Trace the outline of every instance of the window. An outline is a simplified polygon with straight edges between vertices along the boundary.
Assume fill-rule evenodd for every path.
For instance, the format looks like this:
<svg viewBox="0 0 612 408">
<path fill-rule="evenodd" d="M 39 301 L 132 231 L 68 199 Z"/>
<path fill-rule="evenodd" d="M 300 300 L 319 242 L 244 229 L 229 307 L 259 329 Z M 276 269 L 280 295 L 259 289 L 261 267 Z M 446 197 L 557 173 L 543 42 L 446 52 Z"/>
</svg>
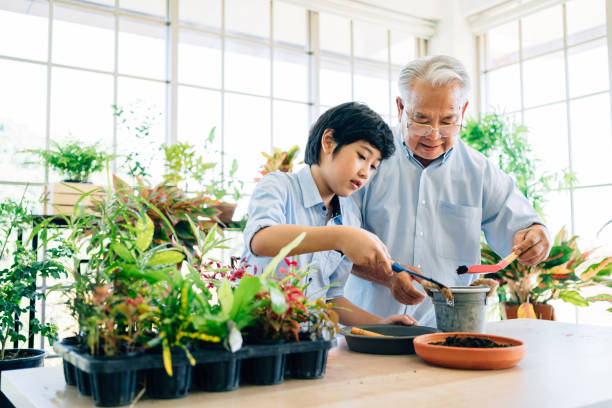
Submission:
<svg viewBox="0 0 612 408">
<path fill-rule="evenodd" d="M 416 55 L 416 36 L 341 16 L 312 11 L 289 2 L 274 0 L 3 0 L 0 4 L 0 37 L 16 39 L 0 42 L 0 197 L 19 198 L 28 183 L 27 199 L 36 203 L 48 184 L 61 180 L 59 176 L 39 165 L 25 165 L 32 157 L 19 151 L 50 146 L 51 142 L 75 139 L 90 143 L 98 142 L 107 151 L 122 155 L 137 151 L 149 158 L 153 183 L 160 180 L 163 172 L 158 146 L 166 142 L 187 141 L 198 146 L 214 127 L 216 137 L 210 158 L 221 163 L 220 171 L 228 171 L 232 160 L 238 159 L 238 177 L 244 181 L 247 195 L 253 190 L 263 158 L 259 153 L 277 147 L 288 149 L 297 143 L 301 148 L 301 162 L 309 126 L 320 112 L 335 104 L 355 99 L 365 102 L 391 122 L 394 115 L 395 84 L 401 66 Z M 59 299 L 54 295 L 37 309 L 41 322 L 49 316 L 59 319 L 60 330 L 66 329 Z M 146 120 L 151 125 L 148 141 L 141 140 L 133 129 Z M 127 125 L 113 115 L 112 105 L 118 105 L 130 112 Z M 233 237 L 231 254 L 241 253 L 239 237 Z M 120 157 L 112 163 L 112 171 L 124 174 Z M 236 216 L 240 217 L 246 210 L 249 196 L 240 203 Z M 105 175 L 99 174 L 92 181 L 106 185 Z M 310 42 L 317 27 L 320 44 Z M 41 290 L 52 283 L 40 281 Z"/>
<path fill-rule="evenodd" d="M 567 191 L 556 191 L 549 193 L 544 207 L 546 220 L 553 234 L 565 224 L 573 233 L 580 236 L 581 249 L 604 245 L 603 251 L 612 251 L 612 228 L 597 236 L 597 232 L 612 215 L 606 204 L 612 200 L 612 162 L 608 159 L 612 149 L 612 134 L 610 111 L 609 66 L 606 23 L 606 2 L 602 0 L 572 0 L 492 29 L 484 34 L 484 84 L 483 96 L 485 110 L 495 109 L 513 117 L 527 126 L 535 157 L 541 160 L 541 170 L 554 173 L 567 168 L 574 172 L 578 179 L 578 184 Z M 595 305 L 587 311 L 559 305 L 560 319 L 584 323 L 603 322 L 610 319 L 602 305 Z"/>
</svg>

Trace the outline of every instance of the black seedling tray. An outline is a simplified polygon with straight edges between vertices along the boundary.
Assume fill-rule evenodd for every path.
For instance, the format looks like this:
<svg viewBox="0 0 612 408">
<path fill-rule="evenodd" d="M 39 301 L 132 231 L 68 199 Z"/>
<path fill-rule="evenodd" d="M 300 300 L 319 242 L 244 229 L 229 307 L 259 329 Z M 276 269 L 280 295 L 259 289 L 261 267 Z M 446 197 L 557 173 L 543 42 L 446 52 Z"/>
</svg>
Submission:
<svg viewBox="0 0 612 408">
<path fill-rule="evenodd" d="M 111 373 L 129 370 L 140 370 L 158 368 L 163 368 L 163 361 L 160 354 L 138 353 L 108 357 L 95 357 L 81 352 L 77 346 L 68 344 L 62 341 L 54 344 L 55 351 L 66 361 L 87 373 Z M 234 359 L 246 359 L 284 354 L 302 353 L 330 349 L 337 346 L 337 341 L 334 337 L 331 341 L 319 340 L 314 341 L 306 340 L 274 344 L 246 344 L 238 351 L 233 353 L 223 349 L 206 349 L 198 348 L 189 350 L 198 364 L 228 361 Z M 190 364 L 184 352 L 172 353 L 172 365 Z"/>
</svg>

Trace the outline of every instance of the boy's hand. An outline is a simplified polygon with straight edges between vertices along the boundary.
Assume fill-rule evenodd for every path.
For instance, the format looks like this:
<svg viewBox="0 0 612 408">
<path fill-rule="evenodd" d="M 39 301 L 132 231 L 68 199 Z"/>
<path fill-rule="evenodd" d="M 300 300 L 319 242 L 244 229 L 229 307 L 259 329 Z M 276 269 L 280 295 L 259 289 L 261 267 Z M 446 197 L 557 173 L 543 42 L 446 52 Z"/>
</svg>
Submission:
<svg viewBox="0 0 612 408">
<path fill-rule="evenodd" d="M 404 314 L 400 315 L 392 315 L 386 318 L 381 319 L 380 324 L 401 324 L 409 326 L 418 325 L 418 321 L 414 319 L 414 318 L 407 314 Z"/>
<path fill-rule="evenodd" d="M 419 304 L 425 299 L 426 295 L 418 290 L 412 283 L 413 278 L 406 272 L 395 273 L 390 282 L 389 287 L 395 299 L 402 304 L 411 305 Z M 407 268 L 414 269 L 411 266 Z"/>
<path fill-rule="evenodd" d="M 394 274 L 390 266 L 392 265 L 389 254 L 385 245 L 376 235 L 364 229 L 353 227 L 344 227 L 339 242 L 339 248 L 355 265 L 364 266 L 382 271 L 386 276 L 390 277 Z"/>
</svg>

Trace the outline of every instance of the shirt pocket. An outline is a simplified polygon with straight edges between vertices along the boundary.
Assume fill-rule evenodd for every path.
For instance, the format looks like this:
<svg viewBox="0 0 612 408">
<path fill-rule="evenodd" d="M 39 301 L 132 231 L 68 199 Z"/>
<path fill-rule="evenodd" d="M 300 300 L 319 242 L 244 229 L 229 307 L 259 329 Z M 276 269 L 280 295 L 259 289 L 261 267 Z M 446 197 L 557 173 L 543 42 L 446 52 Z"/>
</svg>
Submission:
<svg viewBox="0 0 612 408">
<path fill-rule="evenodd" d="M 438 201 L 438 225 L 436 237 L 436 251 L 440 256 L 463 262 L 470 264 L 475 264 L 479 263 L 480 255 L 480 236 L 482 213 L 482 208 L 455 204 L 444 201 Z"/>
<path fill-rule="evenodd" d="M 312 268 L 318 271 L 309 275 L 306 279 L 310 281 L 310 284 L 308 288 L 308 294 L 312 294 L 316 291 L 319 298 L 327 292 L 327 287 L 330 283 L 330 277 L 339 266 L 343 258 L 343 255 L 336 251 L 324 251 L 315 253 L 312 260 Z M 325 290 L 320 290 L 325 288 Z"/>
</svg>

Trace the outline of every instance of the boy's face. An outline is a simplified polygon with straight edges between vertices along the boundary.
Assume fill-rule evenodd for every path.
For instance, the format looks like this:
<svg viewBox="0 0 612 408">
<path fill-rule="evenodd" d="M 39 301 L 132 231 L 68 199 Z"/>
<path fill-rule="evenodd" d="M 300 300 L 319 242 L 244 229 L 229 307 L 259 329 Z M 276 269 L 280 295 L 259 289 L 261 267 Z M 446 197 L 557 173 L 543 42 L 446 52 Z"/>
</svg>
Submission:
<svg viewBox="0 0 612 408">
<path fill-rule="evenodd" d="M 359 141 L 342 146 L 334 156 L 327 154 L 320 164 L 327 183 L 332 191 L 339 196 L 346 197 L 363 187 L 373 173 L 379 165 L 381 160 L 381 154 L 376 148 L 366 141 Z M 332 142 L 330 146 L 325 150 L 332 151 L 336 148 L 336 143 Z"/>
</svg>

